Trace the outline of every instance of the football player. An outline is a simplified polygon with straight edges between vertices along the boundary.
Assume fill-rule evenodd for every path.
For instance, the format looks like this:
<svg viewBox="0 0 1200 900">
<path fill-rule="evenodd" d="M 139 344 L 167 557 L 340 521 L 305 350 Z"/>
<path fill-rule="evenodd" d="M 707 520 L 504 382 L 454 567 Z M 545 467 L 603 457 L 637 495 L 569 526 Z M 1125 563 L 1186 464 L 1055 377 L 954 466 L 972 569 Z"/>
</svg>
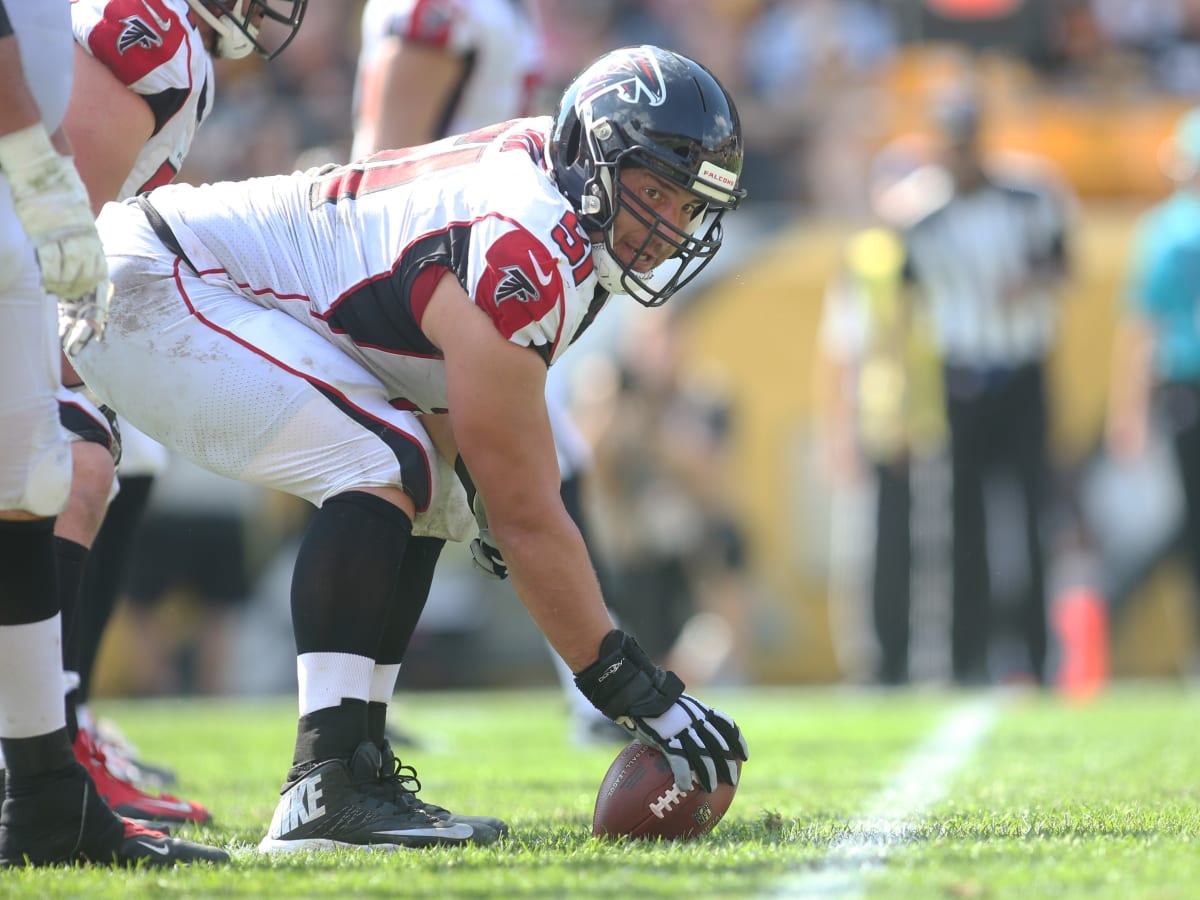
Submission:
<svg viewBox="0 0 1200 900">
<path fill-rule="evenodd" d="M 107 269 L 84 186 L 69 158 L 60 152 L 70 148 L 58 128 L 66 108 L 72 80 L 70 16 L 66 0 L 0 0 L 0 311 L 0 381 L 5 388 L 0 407 L 0 743 L 9 764 L 0 807 L 0 867 L 85 862 L 157 865 L 229 859 L 225 851 L 173 839 L 120 818 L 104 803 L 88 773 L 74 758 L 62 701 L 63 675 L 52 541 L 54 518 L 65 505 L 72 475 L 68 442 L 55 414 L 58 344 L 54 309 L 47 293 L 63 298 L 68 318 L 86 308 L 93 320 L 69 322 L 78 347 L 87 341 L 73 326 L 80 323 L 90 338 L 102 329 Z"/>
<path fill-rule="evenodd" d="M 98 221 L 115 287 L 106 341 L 82 349 L 75 364 L 96 394 L 170 449 L 221 475 L 293 494 L 317 506 L 299 551 L 291 590 L 300 712 L 291 769 L 261 850 L 288 851 L 331 846 L 489 843 L 507 830 L 498 818 L 458 816 L 417 799 L 409 771 L 381 767 L 386 715 L 368 716 L 369 700 L 386 704 L 392 683 L 424 605 L 437 558 L 410 537 L 464 540 L 475 534 L 476 518 L 449 459 L 470 475 L 518 595 L 592 704 L 667 755 L 681 789 L 734 782 L 747 747 L 734 720 L 687 694 L 678 677 L 655 666 L 632 638 L 613 627 L 580 534 L 564 508 L 545 400 L 546 373 L 615 293 L 651 307 L 664 303 L 708 263 L 722 244 L 722 217 L 740 203 L 743 142 L 735 104 L 714 76 L 691 58 L 643 45 L 610 52 L 585 69 L 565 91 L 555 116 L 513 120 L 418 147 L 381 152 L 355 163 L 236 183 L 171 185 L 103 210 Z"/>
<path fill-rule="evenodd" d="M 171 181 L 180 168 L 198 129 L 210 112 L 214 101 L 213 58 L 240 58 L 256 53 L 268 61 L 285 48 L 301 24 L 308 0 L 78 0 L 71 5 L 77 75 L 63 126 L 76 150 L 76 163 L 96 211 L 109 200 L 123 199 Z M 122 565 L 127 544 L 153 477 L 165 466 L 165 451 L 130 425 L 121 429 L 123 497 L 115 502 L 119 512 L 104 532 L 104 558 L 89 559 L 89 551 L 104 520 L 114 485 L 113 435 L 106 417 L 91 403 L 69 363 L 70 338 L 64 335 L 67 345 L 60 402 L 60 417 L 72 436 L 73 481 L 69 500 L 55 527 L 55 549 L 64 626 L 64 657 L 69 679 L 67 696 L 68 722 L 78 758 L 91 773 L 101 793 L 121 814 L 158 822 L 205 822 L 210 814 L 199 804 L 145 791 L 134 782 L 139 770 L 116 746 L 101 742 L 83 704 L 97 649 L 115 602 L 117 578 L 105 576 Z M 264 19 L 275 26 L 260 33 Z"/>
<path fill-rule="evenodd" d="M 354 159 L 389 148 L 413 146 L 478 128 L 493 122 L 529 115 L 542 76 L 544 55 L 540 23 L 534 6 L 521 0 L 368 0 L 363 12 L 355 104 Z M 591 448 L 568 412 L 563 386 L 551 384 L 546 397 L 566 507 L 586 538 L 582 501 L 582 476 L 591 463 Z M 623 739 L 625 733 L 594 709 L 576 689 L 570 670 L 552 653 L 571 713 L 576 742 Z M 507 569 L 485 526 L 469 547 L 476 567 L 488 577 L 506 579 Z M 393 709 L 391 736 L 411 740 L 396 728 L 397 717 Z"/>
</svg>

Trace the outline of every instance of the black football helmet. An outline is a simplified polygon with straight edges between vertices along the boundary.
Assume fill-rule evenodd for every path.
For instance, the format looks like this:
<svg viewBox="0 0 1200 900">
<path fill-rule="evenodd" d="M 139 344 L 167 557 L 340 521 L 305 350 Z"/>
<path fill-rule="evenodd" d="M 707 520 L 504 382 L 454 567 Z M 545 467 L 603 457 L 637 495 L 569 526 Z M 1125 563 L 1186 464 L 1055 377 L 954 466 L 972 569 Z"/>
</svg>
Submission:
<svg viewBox="0 0 1200 900">
<path fill-rule="evenodd" d="M 550 160 L 557 185 L 578 212 L 585 230 L 603 233 L 603 243 L 592 244 L 600 286 L 612 293 L 627 294 L 646 306 L 659 306 L 688 282 L 711 260 L 722 243 L 722 217 L 746 196 L 738 184 L 744 159 L 740 120 L 731 97 L 707 68 L 684 56 L 649 44 L 613 50 L 593 62 L 568 86 L 559 104 L 551 137 Z M 635 194 L 622 190 L 619 174 L 624 166 L 640 166 L 688 190 L 705 202 L 684 231 L 661 218 Z M 656 236 L 675 248 L 671 263 L 678 266 L 668 276 L 656 271 L 641 274 L 619 260 L 612 247 L 612 226 L 621 208 L 649 228 L 644 247 Z"/>
<path fill-rule="evenodd" d="M 302 21 L 308 0 L 187 0 L 193 12 L 217 32 L 215 55 L 221 58 L 238 59 L 255 52 L 268 61 L 279 55 L 294 37 Z M 272 40 L 269 45 L 260 38 L 260 27 L 264 20 L 282 26 L 269 28 Z"/>
</svg>

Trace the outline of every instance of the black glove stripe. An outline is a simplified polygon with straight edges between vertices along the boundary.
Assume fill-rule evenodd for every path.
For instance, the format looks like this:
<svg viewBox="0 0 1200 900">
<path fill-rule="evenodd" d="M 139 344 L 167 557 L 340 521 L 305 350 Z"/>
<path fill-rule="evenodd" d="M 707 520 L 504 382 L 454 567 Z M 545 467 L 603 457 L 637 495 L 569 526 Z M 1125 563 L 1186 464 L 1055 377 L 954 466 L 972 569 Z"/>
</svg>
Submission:
<svg viewBox="0 0 1200 900">
<path fill-rule="evenodd" d="M 712 721 L 704 721 L 697 726 L 701 729 L 702 738 L 706 746 L 713 748 L 715 743 L 715 749 L 721 751 L 721 756 L 729 753 L 731 749 L 729 742 Z"/>
<path fill-rule="evenodd" d="M 715 762 L 710 754 L 703 752 L 700 747 L 700 739 L 693 729 L 689 729 L 682 740 L 682 744 L 691 767 L 704 790 L 711 792 L 715 786 L 716 774 Z"/>
</svg>

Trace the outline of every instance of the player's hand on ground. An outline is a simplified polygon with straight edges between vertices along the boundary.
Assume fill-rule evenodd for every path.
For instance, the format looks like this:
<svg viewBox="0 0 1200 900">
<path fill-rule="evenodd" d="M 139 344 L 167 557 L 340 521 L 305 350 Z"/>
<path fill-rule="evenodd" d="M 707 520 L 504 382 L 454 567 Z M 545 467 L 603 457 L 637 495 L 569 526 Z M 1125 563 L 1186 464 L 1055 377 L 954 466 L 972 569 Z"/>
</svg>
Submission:
<svg viewBox="0 0 1200 900">
<path fill-rule="evenodd" d="M 109 306 L 113 285 L 106 278 L 96 289 L 76 299 L 58 299 L 59 336 L 64 352 L 73 358 L 93 339 L 102 340 L 108 319 Z"/>
<path fill-rule="evenodd" d="M 661 751 L 669 760 L 678 788 L 686 791 L 694 787 L 692 772 L 706 791 L 712 791 L 719 782 L 736 786 L 738 774 L 737 761 L 748 759 L 747 745 L 736 723 L 728 716 L 685 693 L 682 681 L 672 672 L 659 668 L 649 659 L 632 636 L 614 629 L 601 641 L 597 661 L 575 675 L 576 685 L 589 701 L 607 716 L 625 727 L 641 740 Z"/>
<path fill-rule="evenodd" d="M 46 292 L 57 297 L 76 299 L 88 294 L 107 277 L 107 265 L 86 189 L 72 161 L 55 150 L 44 128 L 39 124 L 0 137 L 0 166 L 9 180 L 16 214 L 35 248 L 41 272 L 42 285 Z"/>
</svg>

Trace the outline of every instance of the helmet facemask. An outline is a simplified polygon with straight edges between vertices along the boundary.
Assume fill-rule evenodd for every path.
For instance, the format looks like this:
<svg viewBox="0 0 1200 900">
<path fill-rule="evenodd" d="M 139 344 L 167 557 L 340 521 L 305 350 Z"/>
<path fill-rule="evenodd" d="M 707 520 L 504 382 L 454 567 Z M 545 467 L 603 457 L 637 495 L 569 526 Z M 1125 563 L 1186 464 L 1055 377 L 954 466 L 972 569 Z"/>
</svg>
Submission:
<svg viewBox="0 0 1200 900">
<path fill-rule="evenodd" d="M 304 16 L 308 0 L 187 0 L 194 13 L 215 30 L 217 37 L 215 55 L 220 58 L 239 59 L 255 51 L 267 61 L 278 56 L 294 37 Z M 271 42 L 276 46 L 268 46 L 260 37 L 261 24 L 264 20 L 276 23 L 287 30 L 283 37 Z M 279 28 L 269 28 L 272 33 L 278 33 Z"/>
<path fill-rule="evenodd" d="M 583 197 L 598 199 L 604 217 L 588 216 L 584 226 L 603 233 L 603 242 L 593 244 L 593 254 L 600 286 L 611 293 L 626 294 L 648 308 L 662 305 L 674 293 L 693 280 L 712 259 L 721 245 L 723 236 L 722 218 L 727 211 L 735 209 L 744 192 L 717 186 L 704 177 L 717 168 L 704 164 L 698 176 L 683 166 L 666 163 L 663 159 L 634 148 L 618 154 L 612 163 L 599 163 L 595 176 L 589 180 Z M 621 172 L 630 168 L 644 168 L 671 184 L 684 188 L 703 202 L 684 230 L 663 218 L 635 192 L 626 188 L 620 177 Z M 673 249 L 669 261 L 647 272 L 638 272 L 632 263 L 623 263 L 614 250 L 614 228 L 621 209 L 646 230 L 646 236 L 631 258 L 635 262 L 656 240 Z M 736 182 L 735 176 L 723 172 L 717 179 L 725 183 Z M 605 130 L 602 124 L 591 133 L 603 134 Z M 599 154 L 592 159 L 604 159 Z"/>
</svg>

